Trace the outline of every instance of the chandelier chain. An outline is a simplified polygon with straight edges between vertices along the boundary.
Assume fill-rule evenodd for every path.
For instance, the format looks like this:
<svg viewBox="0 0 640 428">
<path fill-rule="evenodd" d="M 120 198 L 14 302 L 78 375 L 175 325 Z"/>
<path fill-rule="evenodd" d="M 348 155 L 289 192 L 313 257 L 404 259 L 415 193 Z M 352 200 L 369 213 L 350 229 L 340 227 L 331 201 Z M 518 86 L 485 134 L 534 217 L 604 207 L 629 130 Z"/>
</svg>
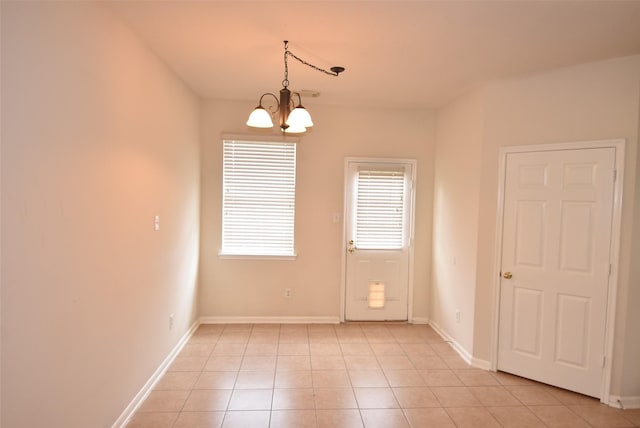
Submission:
<svg viewBox="0 0 640 428">
<path fill-rule="evenodd" d="M 338 76 L 340 72 L 344 71 L 344 68 L 338 67 L 338 71 L 333 70 L 329 71 L 312 64 L 306 61 L 294 54 L 288 50 L 288 41 L 284 41 L 284 50 L 285 48 L 284 57 L 284 79 L 282 82 L 283 88 L 288 88 L 289 84 L 288 73 L 288 56 L 292 57 L 301 63 L 309 67 L 326 74 L 334 76 Z"/>
<path fill-rule="evenodd" d="M 285 68 L 284 75 L 284 79 L 282 82 L 283 87 L 286 88 L 289 86 L 288 73 L 288 63 L 287 54 L 289 53 L 288 48 L 288 41 L 285 41 L 284 44 L 285 51 L 284 54 L 284 70 Z"/>
<path fill-rule="evenodd" d="M 316 70 L 332 76 L 337 76 L 340 74 L 332 71 L 328 71 L 312 64 L 302 59 L 294 54 L 290 51 L 287 50 L 285 53 L 285 57 L 288 54 L 303 64 L 308 66 Z"/>
</svg>

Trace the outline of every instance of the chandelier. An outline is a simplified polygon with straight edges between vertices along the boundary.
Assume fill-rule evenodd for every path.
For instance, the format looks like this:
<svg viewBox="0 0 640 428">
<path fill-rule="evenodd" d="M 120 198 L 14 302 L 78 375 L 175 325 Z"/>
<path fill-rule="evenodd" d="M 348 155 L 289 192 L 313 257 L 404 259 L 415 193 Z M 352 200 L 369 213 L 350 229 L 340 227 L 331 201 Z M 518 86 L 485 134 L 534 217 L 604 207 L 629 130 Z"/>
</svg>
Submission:
<svg viewBox="0 0 640 428">
<path fill-rule="evenodd" d="M 303 64 L 323 73 L 334 76 L 337 76 L 346 69 L 342 67 L 331 67 L 329 71 L 323 69 L 311 64 L 292 53 L 288 48 L 288 41 L 284 40 L 284 77 L 279 98 L 272 93 L 266 93 L 261 96 L 259 101 L 259 105 L 252 111 L 246 124 L 251 127 L 258 128 L 270 128 L 274 127 L 273 118 L 278 113 L 279 124 L 281 131 L 287 133 L 304 133 L 309 127 L 313 126 L 310 114 L 301 103 L 301 95 L 297 92 L 293 92 L 288 89 L 289 84 L 288 75 L 288 57 L 290 56 Z M 275 105 L 271 105 L 264 103 L 266 97 L 268 99 L 273 98 Z M 297 97 L 297 106 L 292 96 L 292 95 Z"/>
</svg>

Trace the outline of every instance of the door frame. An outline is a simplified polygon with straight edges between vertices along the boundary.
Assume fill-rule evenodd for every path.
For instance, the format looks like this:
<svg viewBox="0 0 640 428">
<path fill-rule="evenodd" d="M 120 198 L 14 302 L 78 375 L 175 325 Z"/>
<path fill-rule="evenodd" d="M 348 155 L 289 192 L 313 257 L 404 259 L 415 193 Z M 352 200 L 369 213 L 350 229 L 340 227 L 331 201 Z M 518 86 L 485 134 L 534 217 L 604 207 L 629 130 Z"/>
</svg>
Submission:
<svg viewBox="0 0 640 428">
<path fill-rule="evenodd" d="M 611 271 L 609 276 L 606 312 L 606 321 L 603 356 L 603 374 L 600 398 L 601 403 L 609 404 L 611 388 L 612 360 L 614 345 L 616 309 L 619 275 L 619 261 L 622 215 L 622 205 L 625 151 L 625 139 L 619 139 L 603 140 L 514 146 L 504 146 L 499 148 L 499 170 L 497 212 L 496 221 L 495 262 L 493 271 L 494 277 L 494 300 L 493 321 L 491 338 L 492 342 L 491 353 L 491 371 L 497 371 L 498 365 L 500 296 L 500 277 L 502 261 L 502 248 L 506 175 L 506 165 L 507 155 L 516 153 L 605 148 L 615 148 L 615 179 L 614 183 L 610 251 L 610 259 Z"/>
<path fill-rule="evenodd" d="M 413 301 L 414 279 L 414 254 L 415 212 L 417 165 L 417 160 L 405 158 L 386 158 L 364 157 L 344 157 L 343 182 L 343 206 L 342 227 L 341 264 L 340 312 L 340 322 L 344 323 L 346 319 L 346 280 L 347 224 L 346 220 L 348 217 L 348 185 L 347 181 L 348 177 L 349 163 L 356 163 L 391 164 L 410 164 L 412 169 L 411 176 L 412 183 L 411 196 L 411 211 L 409 214 L 409 245 L 407 305 L 407 322 L 413 322 Z"/>
</svg>

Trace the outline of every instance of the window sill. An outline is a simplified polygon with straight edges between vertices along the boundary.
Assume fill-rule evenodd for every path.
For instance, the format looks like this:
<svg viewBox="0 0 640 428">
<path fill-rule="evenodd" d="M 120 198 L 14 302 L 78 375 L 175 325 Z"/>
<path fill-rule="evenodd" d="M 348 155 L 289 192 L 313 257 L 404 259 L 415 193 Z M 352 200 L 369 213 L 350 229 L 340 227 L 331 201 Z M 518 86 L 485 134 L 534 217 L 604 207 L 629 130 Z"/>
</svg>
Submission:
<svg viewBox="0 0 640 428">
<path fill-rule="evenodd" d="M 297 256 L 296 254 L 290 256 L 282 255 L 251 255 L 231 254 L 227 254 L 219 253 L 218 256 L 220 259 L 243 260 L 296 260 Z"/>
</svg>

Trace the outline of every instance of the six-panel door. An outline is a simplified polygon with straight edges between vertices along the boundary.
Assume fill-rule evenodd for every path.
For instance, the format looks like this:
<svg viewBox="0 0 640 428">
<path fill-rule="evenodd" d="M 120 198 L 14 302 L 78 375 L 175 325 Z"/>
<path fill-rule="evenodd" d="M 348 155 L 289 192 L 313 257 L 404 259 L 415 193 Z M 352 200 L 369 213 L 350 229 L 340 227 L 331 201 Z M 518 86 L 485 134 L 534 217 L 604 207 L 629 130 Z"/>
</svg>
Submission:
<svg viewBox="0 0 640 428">
<path fill-rule="evenodd" d="M 605 328 L 609 273 L 615 149 L 611 148 L 515 153 L 507 154 L 504 206 L 499 332 L 498 369 L 592 396 L 599 396 L 602 382 Z"/>
</svg>

